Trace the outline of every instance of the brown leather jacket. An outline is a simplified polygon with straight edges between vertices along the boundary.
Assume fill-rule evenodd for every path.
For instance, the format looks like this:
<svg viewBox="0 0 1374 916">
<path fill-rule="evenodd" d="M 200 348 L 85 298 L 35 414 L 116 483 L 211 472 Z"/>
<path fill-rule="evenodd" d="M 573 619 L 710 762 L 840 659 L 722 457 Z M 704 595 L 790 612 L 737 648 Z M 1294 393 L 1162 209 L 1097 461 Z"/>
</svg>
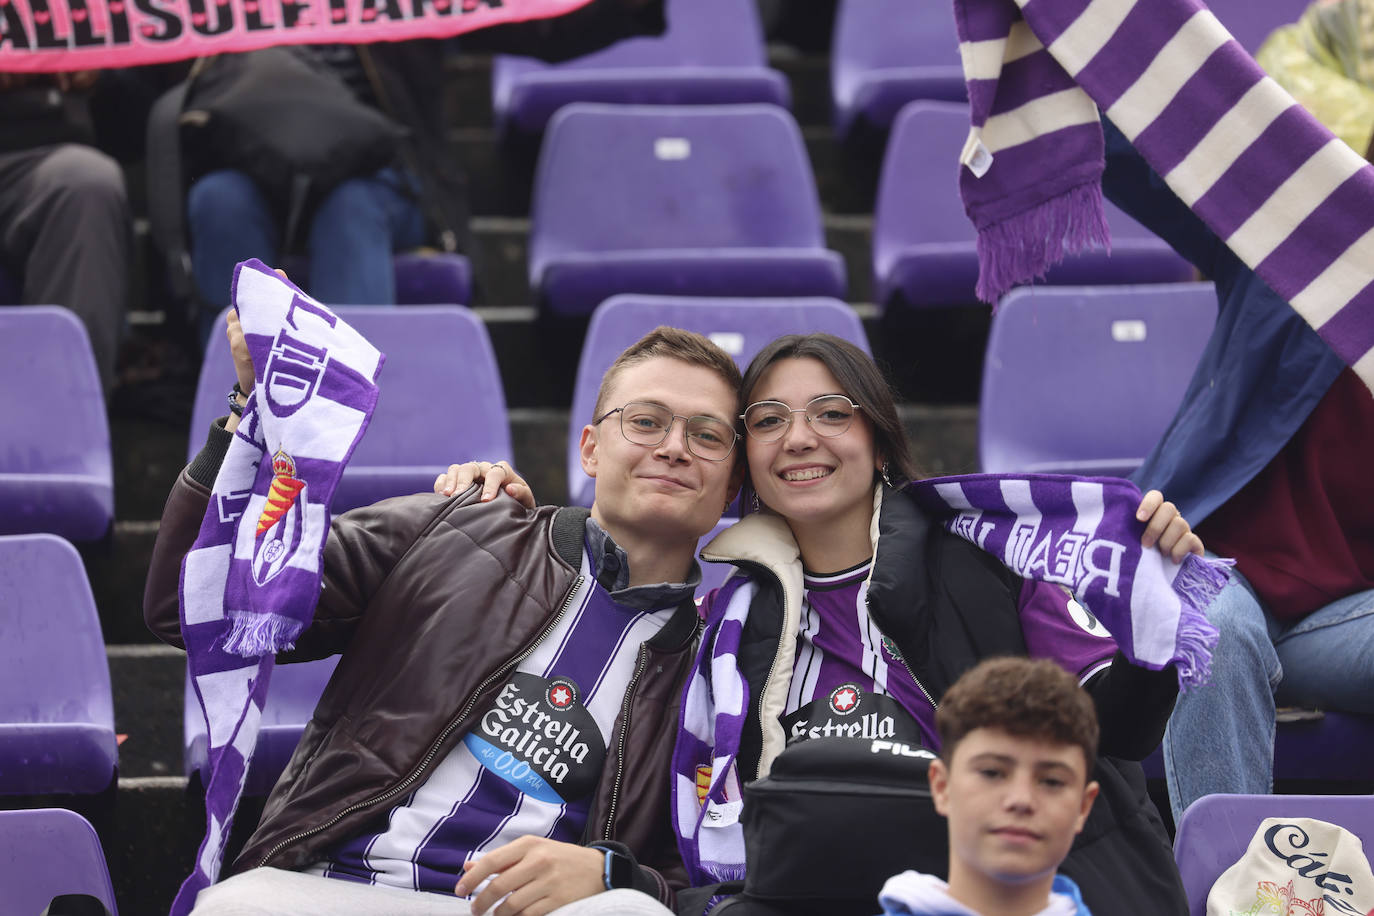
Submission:
<svg viewBox="0 0 1374 916">
<path fill-rule="evenodd" d="M 587 509 L 543 507 L 529 512 L 511 498 L 479 503 L 476 486 L 453 498 L 424 495 L 391 499 L 335 517 L 323 556 L 323 587 L 314 622 L 283 661 L 301 661 L 344 653 L 283 775 L 268 798 L 260 823 L 231 869 L 236 872 L 264 865 L 299 871 L 341 842 L 383 824 L 391 803 L 425 778 L 488 708 L 508 674 L 554 624 L 578 580 Z M 640 649 L 639 661 L 611 738 L 607 761 L 590 806 L 583 843 L 622 843 L 641 863 L 636 887 L 672 906 L 674 890 L 687 880 L 671 831 L 668 806 L 671 761 L 681 689 L 693 659 L 699 619 L 687 600 L 664 628 Z M 179 476 L 165 507 L 145 590 L 145 620 L 159 638 L 180 648 L 178 585 L 181 560 L 192 544 L 209 501 L 209 486 L 222 455 L 210 447 Z"/>
</svg>

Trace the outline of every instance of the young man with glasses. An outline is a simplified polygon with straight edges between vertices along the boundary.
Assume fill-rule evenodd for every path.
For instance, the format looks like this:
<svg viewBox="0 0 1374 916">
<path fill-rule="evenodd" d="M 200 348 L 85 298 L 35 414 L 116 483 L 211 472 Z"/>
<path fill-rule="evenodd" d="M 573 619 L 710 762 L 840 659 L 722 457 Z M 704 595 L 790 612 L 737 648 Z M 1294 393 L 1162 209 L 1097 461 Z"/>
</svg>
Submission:
<svg viewBox="0 0 1374 916">
<path fill-rule="evenodd" d="M 660 327 L 624 352 L 604 377 L 593 421 L 581 433 L 582 466 L 596 482 L 593 508 L 527 508 L 471 485 L 450 498 L 428 495 L 397 498 L 336 517 L 325 549 L 323 587 L 314 622 L 285 661 L 344 653 L 294 756 L 267 801 L 261 821 L 224 881 L 201 893 L 196 913 L 496 913 L 539 916 L 576 902 L 599 912 L 657 911 L 686 883 L 666 812 L 675 709 L 692 659 L 699 622 L 692 595 L 700 579 L 694 549 L 737 492 L 743 474 L 735 430 L 740 376 L 732 358 L 700 335 Z M 177 572 L 205 513 L 209 492 L 238 418 L 231 415 L 177 481 L 164 513 L 145 595 L 145 616 L 158 637 L 178 645 Z M 240 389 L 251 390 L 254 372 L 233 313 L 228 328 Z"/>
</svg>

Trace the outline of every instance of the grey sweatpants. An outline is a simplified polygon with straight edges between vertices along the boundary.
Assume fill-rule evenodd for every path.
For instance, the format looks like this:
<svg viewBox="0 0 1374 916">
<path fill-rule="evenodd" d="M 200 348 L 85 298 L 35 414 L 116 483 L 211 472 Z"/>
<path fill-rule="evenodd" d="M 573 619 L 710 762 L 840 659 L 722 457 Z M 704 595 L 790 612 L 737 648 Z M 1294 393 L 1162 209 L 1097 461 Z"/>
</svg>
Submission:
<svg viewBox="0 0 1374 916">
<path fill-rule="evenodd" d="M 271 868 L 256 868 L 232 877 L 201 892 L 192 916 L 471 916 L 469 901 L 461 898 L 394 888 L 360 884 L 348 881 Z M 632 890 L 614 890 L 595 895 L 554 910 L 549 916 L 673 916 L 672 912 L 648 895 Z"/>
<path fill-rule="evenodd" d="M 88 330 L 102 382 L 108 391 L 113 381 L 116 355 L 123 329 L 130 250 L 130 219 L 121 169 L 111 158 L 93 148 L 70 143 L 0 154 L 0 259 L 23 278 L 22 304 L 62 305 L 76 313 Z"/>
</svg>

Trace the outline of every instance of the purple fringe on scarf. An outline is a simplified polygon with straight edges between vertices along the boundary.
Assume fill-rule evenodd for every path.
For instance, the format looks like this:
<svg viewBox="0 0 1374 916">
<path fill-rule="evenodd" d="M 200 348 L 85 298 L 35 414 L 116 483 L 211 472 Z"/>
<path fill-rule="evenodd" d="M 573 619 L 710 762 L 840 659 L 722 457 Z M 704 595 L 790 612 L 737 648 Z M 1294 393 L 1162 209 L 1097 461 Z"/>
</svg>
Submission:
<svg viewBox="0 0 1374 916">
<path fill-rule="evenodd" d="M 250 612 L 233 615 L 230 631 L 225 636 L 222 648 L 225 652 L 249 658 L 255 658 L 293 649 L 297 638 L 304 629 L 304 624 L 299 620 L 276 614 Z"/>
<path fill-rule="evenodd" d="M 1206 559 L 1190 553 L 1185 559 L 1172 585 L 1173 589 L 1183 600 L 1184 608 L 1179 621 L 1177 649 L 1180 656 L 1175 663 L 1179 674 L 1180 689 L 1185 691 L 1190 687 L 1207 683 L 1210 679 L 1211 658 L 1219 638 L 1219 631 L 1206 617 L 1204 610 L 1211 604 L 1230 580 L 1229 568 L 1234 566 L 1234 560 L 1221 558 Z"/>
<path fill-rule="evenodd" d="M 1100 184 L 1093 182 L 1077 186 L 1061 196 L 1049 198 L 1022 212 L 979 228 L 977 235 L 979 274 L 975 292 L 980 300 L 995 304 L 1010 289 L 1033 278 L 1040 279 L 1067 255 L 1096 247 L 1110 249 L 1110 231 L 1106 221 Z"/>
</svg>

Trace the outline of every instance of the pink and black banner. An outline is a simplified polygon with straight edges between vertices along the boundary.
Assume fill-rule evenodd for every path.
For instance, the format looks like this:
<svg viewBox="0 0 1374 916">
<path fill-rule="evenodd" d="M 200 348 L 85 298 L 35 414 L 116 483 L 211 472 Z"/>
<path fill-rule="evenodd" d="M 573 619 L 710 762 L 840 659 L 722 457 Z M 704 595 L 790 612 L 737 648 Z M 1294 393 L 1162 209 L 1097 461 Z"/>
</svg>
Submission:
<svg viewBox="0 0 1374 916">
<path fill-rule="evenodd" d="M 219 53 L 247 51 L 282 44 L 365 43 L 423 38 L 443 38 L 493 26 L 565 15 L 587 4 L 590 0 L 0 0 L 0 72 L 38 73 L 124 67 L 167 62 Z"/>
</svg>

